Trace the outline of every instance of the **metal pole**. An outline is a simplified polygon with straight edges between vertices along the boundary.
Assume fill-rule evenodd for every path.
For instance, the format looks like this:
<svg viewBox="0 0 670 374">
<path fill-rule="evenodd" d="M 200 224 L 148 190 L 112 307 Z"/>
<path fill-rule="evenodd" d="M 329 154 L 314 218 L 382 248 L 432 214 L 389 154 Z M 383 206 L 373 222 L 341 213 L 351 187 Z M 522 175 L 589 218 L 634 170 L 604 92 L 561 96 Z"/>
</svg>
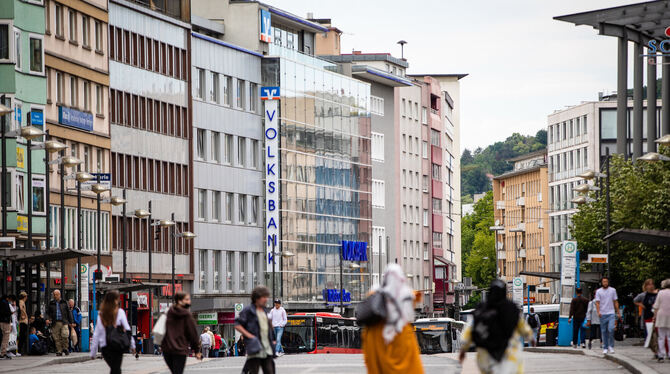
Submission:
<svg viewBox="0 0 670 374">
<path fill-rule="evenodd" d="M 272 241 L 272 293 L 273 301 L 275 300 L 276 294 L 275 281 L 276 277 L 276 273 L 275 258 L 276 254 L 275 250 L 276 246 L 276 234 L 273 234 Z"/>
<path fill-rule="evenodd" d="M 610 160 L 609 147 L 606 150 L 606 235 L 610 234 L 611 209 L 610 190 Z M 610 256 L 610 242 L 609 237 L 606 242 L 607 254 L 608 258 L 607 263 L 607 276 L 610 277 L 610 265 L 611 261 Z"/>
<path fill-rule="evenodd" d="M 647 152 L 652 152 L 656 151 L 656 145 L 655 141 L 656 135 L 657 113 L 657 80 L 656 57 L 648 57 L 647 72 Z M 647 49 L 647 53 L 649 53 L 650 49 Z"/>
<path fill-rule="evenodd" d="M 32 175 L 32 140 L 28 139 L 27 142 L 27 169 L 28 189 L 28 193 L 26 194 L 30 198 L 26 199 L 28 207 L 28 225 L 27 241 L 24 248 L 31 250 L 33 249 L 32 236 L 33 203 Z M 30 289 L 28 291 L 30 294 Z"/>
<path fill-rule="evenodd" d="M 7 124 L 6 115 L 2 115 L 0 119 L 1 121 L 1 141 L 2 155 L 1 162 L 2 166 L 1 175 L 2 178 L 1 185 L 2 194 L 0 198 L 2 209 L 2 236 L 7 237 L 7 202 L 6 198 L 7 196 L 6 181 L 7 177 L 6 158 L 6 126 Z M 6 291 L 6 275 L 3 279 L 3 291 Z M 0 97 L 2 103 L 5 104 L 5 94 Z M 3 273 L 5 268 L 6 262 L 3 261 Z"/>
<path fill-rule="evenodd" d="M 443 313 L 446 318 L 447 315 L 447 311 L 446 292 L 446 288 L 448 284 L 447 281 L 447 268 L 443 266 L 444 271 L 442 281 L 443 301 Z"/>
<path fill-rule="evenodd" d="M 61 176 L 60 185 L 60 199 L 61 197 L 60 206 L 59 218 L 60 244 L 60 248 L 63 254 L 64 253 L 65 247 L 65 182 L 65 168 L 63 163 L 61 161 L 60 166 L 60 178 Z M 63 255 L 61 255 L 60 266 L 60 273 L 61 275 L 60 290 L 62 296 L 65 297 L 64 283 L 65 265 Z M 64 150 L 60 151 L 60 156 L 63 157 L 65 156 Z"/>
<path fill-rule="evenodd" d="M 633 126 L 632 130 L 633 144 L 633 160 L 636 160 L 637 158 L 642 156 L 643 118 L 643 57 L 641 56 L 643 53 L 643 48 L 642 44 L 636 42 L 634 45 L 634 55 L 633 60 L 634 64 L 633 85 Z"/>
<path fill-rule="evenodd" d="M 51 249 L 51 226 L 50 193 L 50 153 L 45 150 L 44 160 L 45 164 L 45 188 L 46 210 L 45 208 L 46 216 L 46 233 L 45 248 L 48 253 Z M 41 301 L 40 288 L 41 275 L 40 264 L 37 264 L 37 276 L 38 308 L 40 308 Z M 45 140 L 47 141 L 50 139 L 49 130 L 45 130 Z M 45 308 L 48 303 L 48 294 L 45 294 L 45 298 L 44 302 Z M 47 263 L 46 262 L 48 268 L 48 261 Z"/>
<path fill-rule="evenodd" d="M 171 229 L 171 261 L 172 259 L 171 268 L 171 277 L 172 293 L 174 296 L 175 286 L 175 248 L 176 228 L 176 224 L 174 224 Z M 175 215 L 173 212 L 171 215 L 171 219 L 174 223 Z"/>
<path fill-rule="evenodd" d="M 126 236 L 126 205 L 124 202 L 122 209 L 121 230 L 122 242 L 123 264 L 123 282 L 126 283 L 128 282 L 127 275 L 127 259 Z M 126 196 L 126 190 L 124 187 L 122 194 L 123 198 L 125 202 Z"/>
<path fill-rule="evenodd" d="M 97 233 L 96 237 L 97 265 L 97 272 L 101 273 L 101 214 L 101 203 L 100 194 L 98 193 L 96 194 L 97 208 Z M 98 172 L 97 183 L 100 183 L 100 175 Z"/>
<path fill-rule="evenodd" d="M 380 235 L 379 240 L 379 284 L 381 285 L 382 274 L 383 270 L 382 250 L 382 238 Z"/>
<path fill-rule="evenodd" d="M 515 231 L 514 235 L 514 239 L 515 261 L 515 277 L 518 277 L 518 252 L 517 239 L 517 235 Z"/>
<path fill-rule="evenodd" d="M 148 260 L 148 281 L 150 282 L 152 279 L 152 260 L 153 242 L 155 239 L 154 234 L 154 230 L 152 224 L 152 202 L 150 201 L 148 202 L 149 214 L 148 220 L 149 230 L 149 237 Z"/>
<path fill-rule="evenodd" d="M 662 111 L 661 118 L 662 119 L 660 136 L 670 134 L 670 58 L 667 54 L 662 57 L 663 61 L 662 70 Z"/>
<path fill-rule="evenodd" d="M 81 183 L 77 181 L 76 183 L 77 189 L 77 213 L 76 211 L 77 219 L 76 223 L 77 235 L 77 250 L 80 251 L 82 250 L 81 219 L 82 214 L 81 209 Z M 78 298 L 77 301 L 77 306 L 81 309 L 81 279 L 78 278 L 77 291 Z M 79 271 L 78 275 L 81 275 L 81 256 L 77 256 L 77 264 Z M 88 282 L 88 278 L 86 281 Z"/>
<path fill-rule="evenodd" d="M 340 306 L 340 313 L 343 313 L 343 295 L 344 291 L 343 276 L 343 263 L 344 259 L 343 254 L 343 247 L 341 247 L 339 256 L 340 258 L 340 288 L 339 292 Z"/>
<path fill-rule="evenodd" d="M 617 138 L 616 145 L 617 153 L 622 154 L 627 158 L 627 102 L 627 70 L 628 66 L 627 61 L 627 48 L 628 40 L 623 30 L 624 35 L 618 38 L 617 80 Z"/>
</svg>

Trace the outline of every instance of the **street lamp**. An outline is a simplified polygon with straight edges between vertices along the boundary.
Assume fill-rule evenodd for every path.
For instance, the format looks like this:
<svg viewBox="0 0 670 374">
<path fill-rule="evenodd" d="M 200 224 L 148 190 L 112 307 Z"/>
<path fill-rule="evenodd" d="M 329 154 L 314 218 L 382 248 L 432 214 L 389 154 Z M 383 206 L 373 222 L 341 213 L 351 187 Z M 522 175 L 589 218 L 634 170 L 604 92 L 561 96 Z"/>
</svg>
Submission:
<svg viewBox="0 0 670 374">
<path fill-rule="evenodd" d="M 28 203 L 28 237 L 24 248 L 32 250 L 33 249 L 32 236 L 33 201 L 32 188 L 32 141 L 46 134 L 39 128 L 32 126 L 27 126 L 20 129 L 20 136 L 27 140 L 27 167 L 28 191 L 28 196 L 30 196 Z"/>
<path fill-rule="evenodd" d="M 172 228 L 171 239 L 171 290 L 173 297 L 175 292 L 175 242 L 176 238 L 182 238 L 188 240 L 193 240 L 196 236 L 193 232 L 186 231 L 179 233 L 176 230 L 176 223 L 174 220 L 174 213 L 172 213 L 170 220 L 160 220 L 158 225 L 162 228 Z"/>
<path fill-rule="evenodd" d="M 514 233 L 514 241 L 515 261 L 515 268 L 514 273 L 515 271 L 515 277 L 519 276 L 518 269 L 518 255 L 519 249 L 517 246 L 517 237 L 516 233 L 520 232 L 524 232 L 526 230 L 516 227 L 518 228 L 513 228 L 509 230 L 512 233 Z"/>
<path fill-rule="evenodd" d="M 657 143 L 662 144 L 660 145 L 670 146 L 670 134 L 667 134 L 663 136 L 656 140 L 654 141 Z"/>
<path fill-rule="evenodd" d="M 73 178 L 76 182 L 77 200 L 77 209 L 76 213 L 77 217 L 77 221 L 76 225 L 77 229 L 77 250 L 82 251 L 81 224 L 81 187 L 82 183 L 85 183 L 94 179 L 94 176 L 87 172 L 78 171 L 73 176 Z M 63 159 L 63 163 L 70 163 L 70 167 L 82 162 L 72 156 L 65 156 Z M 81 307 L 81 280 L 78 278 L 77 291 L 77 304 L 80 309 Z M 81 256 L 77 256 L 77 263 L 78 269 L 81 269 Z"/>
<path fill-rule="evenodd" d="M 2 104 L 5 100 L 5 95 L 0 96 L 0 122 L 1 144 L 1 149 L 2 155 L 1 160 L 0 191 L 2 191 L 0 199 L 0 203 L 2 211 L 2 215 L 1 219 L 2 223 L 2 237 L 7 237 L 7 208 L 6 193 L 3 191 L 7 191 L 6 186 L 6 174 L 7 170 L 6 165 L 6 128 L 5 124 L 6 122 L 5 115 L 14 112 L 11 108 Z M 7 263 L 4 259 L 2 262 L 2 290 L 3 294 L 7 294 L 7 267 Z M 15 281 L 13 277 L 11 281 Z M 14 268 L 13 263 L 11 268 Z"/>
<path fill-rule="evenodd" d="M 573 187 L 573 191 L 580 193 L 587 193 L 590 191 L 599 191 L 600 189 L 599 187 L 590 185 L 587 183 L 583 183 L 585 184 L 581 184 L 574 188 Z"/>
<path fill-rule="evenodd" d="M 638 160 L 653 162 L 660 161 L 670 161 L 670 157 L 654 152 L 649 152 L 644 155 L 638 158 Z"/>
</svg>

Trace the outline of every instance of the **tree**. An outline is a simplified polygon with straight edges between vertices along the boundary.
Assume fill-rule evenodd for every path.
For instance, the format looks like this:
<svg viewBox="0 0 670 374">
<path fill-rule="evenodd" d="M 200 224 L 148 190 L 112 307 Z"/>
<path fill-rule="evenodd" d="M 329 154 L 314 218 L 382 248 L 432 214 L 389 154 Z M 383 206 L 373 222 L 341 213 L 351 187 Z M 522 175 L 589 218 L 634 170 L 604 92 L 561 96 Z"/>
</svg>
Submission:
<svg viewBox="0 0 670 374">
<path fill-rule="evenodd" d="M 479 288 L 487 287 L 495 276 L 495 241 L 494 234 L 488 229 L 494 224 L 493 211 L 493 195 L 490 190 L 484 197 L 474 204 L 473 213 L 464 217 L 461 226 L 462 234 L 461 241 L 462 255 L 464 267 L 464 276 L 472 278 L 473 284 Z"/>
<path fill-rule="evenodd" d="M 670 162 L 632 162 L 616 154 L 611 160 L 610 171 L 611 221 L 611 233 L 621 228 L 640 229 L 670 230 Z M 666 247 L 630 242 L 612 241 L 610 255 L 612 283 L 625 294 L 639 292 L 641 283 L 648 277 L 658 281 L 670 277 L 670 256 Z M 605 253 L 605 244 L 602 239 L 605 235 L 606 221 L 606 202 L 603 190 L 599 199 L 593 191 L 590 195 L 595 201 L 582 205 L 572 219 L 571 231 L 578 244 L 578 249 L 584 253 Z M 662 147 L 661 154 L 670 155 L 670 147 Z"/>
<path fill-rule="evenodd" d="M 541 129 L 536 133 L 535 138 L 537 142 L 545 146 L 547 145 L 547 132 L 545 129 Z"/>
</svg>

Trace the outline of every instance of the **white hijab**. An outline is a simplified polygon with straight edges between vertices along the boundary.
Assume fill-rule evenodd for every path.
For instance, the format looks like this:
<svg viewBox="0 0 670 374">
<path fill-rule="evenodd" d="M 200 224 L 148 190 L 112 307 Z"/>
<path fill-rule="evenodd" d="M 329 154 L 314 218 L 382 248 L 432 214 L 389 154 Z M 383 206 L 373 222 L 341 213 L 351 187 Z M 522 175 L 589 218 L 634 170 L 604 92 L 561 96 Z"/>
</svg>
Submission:
<svg viewBox="0 0 670 374">
<path fill-rule="evenodd" d="M 388 297 L 386 301 L 387 317 L 385 325 L 383 329 L 382 334 L 386 344 L 391 343 L 397 334 L 401 332 L 405 325 L 414 321 L 414 293 L 410 286 L 406 276 L 399 265 L 395 264 L 389 264 L 384 276 L 382 289 Z"/>
</svg>

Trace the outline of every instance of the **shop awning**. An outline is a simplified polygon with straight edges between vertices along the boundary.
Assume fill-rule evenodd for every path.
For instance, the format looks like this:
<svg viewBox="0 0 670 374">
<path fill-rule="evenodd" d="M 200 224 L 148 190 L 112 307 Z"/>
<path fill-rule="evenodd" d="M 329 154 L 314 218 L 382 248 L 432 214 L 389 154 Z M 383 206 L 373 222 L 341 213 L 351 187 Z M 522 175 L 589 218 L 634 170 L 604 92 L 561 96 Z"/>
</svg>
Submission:
<svg viewBox="0 0 670 374">
<path fill-rule="evenodd" d="M 518 274 L 522 275 L 529 276 L 546 278 L 560 280 L 561 276 L 560 272 L 540 272 L 522 271 Z M 602 277 L 602 273 L 598 272 L 580 272 L 580 282 L 594 283 L 598 283 Z"/>
<path fill-rule="evenodd" d="M 108 291 L 115 290 L 121 293 L 138 291 L 159 288 L 170 285 L 167 283 L 148 282 L 136 283 L 110 282 L 100 282 L 96 284 L 96 291 Z"/>
<path fill-rule="evenodd" d="M 670 231 L 637 229 L 620 229 L 602 238 L 605 240 L 614 240 L 634 242 L 663 246 L 664 245 L 670 245 Z"/>
<path fill-rule="evenodd" d="M 9 255 L 0 256 L 1 258 L 14 261 L 34 264 L 64 260 L 72 259 L 74 258 L 94 255 L 93 253 L 70 249 L 53 249 L 48 251 L 44 250 L 26 250 L 16 249 L 14 250 L 8 251 Z"/>
</svg>

